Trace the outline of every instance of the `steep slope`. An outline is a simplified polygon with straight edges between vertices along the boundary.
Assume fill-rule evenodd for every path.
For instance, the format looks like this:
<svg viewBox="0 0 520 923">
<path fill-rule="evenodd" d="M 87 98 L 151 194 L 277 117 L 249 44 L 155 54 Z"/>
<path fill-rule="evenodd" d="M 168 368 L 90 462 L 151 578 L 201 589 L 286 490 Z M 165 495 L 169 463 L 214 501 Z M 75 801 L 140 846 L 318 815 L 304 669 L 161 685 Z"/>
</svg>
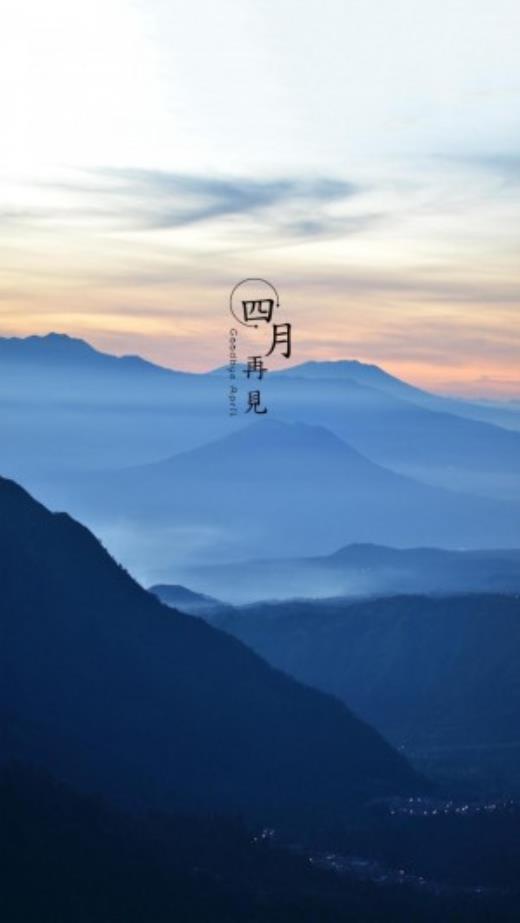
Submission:
<svg viewBox="0 0 520 923">
<path fill-rule="evenodd" d="M 336 700 L 302 686 L 271 668 L 236 640 L 196 619 L 164 607 L 118 567 L 91 533 L 64 514 L 51 514 L 12 481 L 0 480 L 0 572 L 2 640 L 0 670 L 4 759 L 13 757 L 45 767 L 61 779 L 86 790 L 97 790 L 126 805 L 169 809 L 235 811 L 265 823 L 293 825 L 320 824 L 346 816 L 352 808 L 378 793 L 415 789 L 419 782 L 407 763 L 373 731 Z"/>
</svg>

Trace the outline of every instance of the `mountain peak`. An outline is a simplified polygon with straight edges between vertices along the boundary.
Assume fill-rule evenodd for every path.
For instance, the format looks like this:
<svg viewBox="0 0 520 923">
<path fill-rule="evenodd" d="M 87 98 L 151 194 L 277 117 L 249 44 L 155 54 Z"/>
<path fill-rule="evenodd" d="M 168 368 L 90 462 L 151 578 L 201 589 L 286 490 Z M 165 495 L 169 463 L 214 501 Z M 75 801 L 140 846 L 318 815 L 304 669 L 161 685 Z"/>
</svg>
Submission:
<svg viewBox="0 0 520 923">
<path fill-rule="evenodd" d="M 284 370 L 281 374 L 288 376 L 297 376 L 310 379 L 348 380 L 356 384 L 381 390 L 398 397 L 412 399 L 423 398 L 427 396 L 425 392 L 391 374 L 376 364 L 366 363 L 359 360 L 350 358 L 337 360 L 311 360 Z"/>
<path fill-rule="evenodd" d="M 309 360 L 283 370 L 283 374 L 287 374 L 296 373 L 300 374 L 324 377 L 339 377 L 347 376 L 354 372 L 369 371 L 383 374 L 387 374 L 378 365 L 363 362 L 357 359 L 345 358 L 347 359 L 327 360 Z"/>
<path fill-rule="evenodd" d="M 16 357 L 36 358 L 39 354 L 44 355 L 69 355 L 73 353 L 77 355 L 95 354 L 97 351 L 83 339 L 71 337 L 67 334 L 52 331 L 47 334 L 38 335 L 34 334 L 26 337 L 0 337 L 0 346 L 3 352 L 9 351 Z"/>
<path fill-rule="evenodd" d="M 338 456 L 348 456 L 358 459 L 362 458 L 358 452 L 324 426 L 299 422 L 289 422 L 265 415 L 256 419 L 237 431 L 182 455 L 213 457 L 223 460 L 231 453 L 234 458 L 256 452 L 263 453 L 264 465 L 282 453 L 289 453 L 293 457 L 307 458 L 320 455 L 326 456 L 329 461 Z"/>
<path fill-rule="evenodd" d="M 309 443 L 316 444 L 317 440 L 326 441 L 329 445 L 336 444 L 343 445 L 342 440 L 325 427 L 318 424 L 305 423 L 297 421 L 285 421 L 278 418 L 266 415 L 263 419 L 252 422 L 240 432 L 254 438 L 267 436 L 295 444 Z"/>
<path fill-rule="evenodd" d="M 137 355 L 127 355 L 119 356 L 97 349 L 86 341 L 63 333 L 52 331 L 46 334 L 23 337 L 0 337 L 0 357 L 7 362 L 35 365 L 39 370 L 70 369 L 76 367 L 82 370 L 91 369 L 95 371 L 119 372 L 123 371 L 140 373 L 145 372 L 158 376 L 186 376 L 194 373 L 181 372 L 155 364 Z"/>
<path fill-rule="evenodd" d="M 31 336 L 25 339 L 29 340 L 45 342 L 60 345 L 67 347 L 72 345 L 93 350 L 93 347 L 81 338 L 73 337 L 68 334 L 54 331 L 50 331 L 48 334 L 36 335 Z"/>
<path fill-rule="evenodd" d="M 343 359 L 325 360 L 309 360 L 296 366 L 291 367 L 297 369 L 318 369 L 345 370 L 354 368 L 377 369 L 381 371 L 380 367 L 373 363 L 367 363 L 357 359 L 348 358 Z"/>
</svg>

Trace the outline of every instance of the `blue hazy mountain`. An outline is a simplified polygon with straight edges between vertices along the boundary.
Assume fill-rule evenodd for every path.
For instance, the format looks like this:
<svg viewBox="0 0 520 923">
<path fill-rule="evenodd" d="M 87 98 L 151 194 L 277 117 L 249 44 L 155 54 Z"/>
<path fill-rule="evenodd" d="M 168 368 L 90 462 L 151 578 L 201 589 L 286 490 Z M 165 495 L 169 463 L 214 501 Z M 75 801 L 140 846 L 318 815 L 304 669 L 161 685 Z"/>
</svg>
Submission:
<svg viewBox="0 0 520 923">
<path fill-rule="evenodd" d="M 214 563 L 258 557 L 313 555 L 333 551 L 347 542 L 364 542 L 402 546 L 437 545 L 448 547 L 514 547 L 520 545 L 520 518 L 512 505 L 433 488 L 387 470 L 372 462 L 323 427 L 282 423 L 266 417 L 258 417 L 249 427 L 200 448 L 171 457 L 163 462 L 78 478 L 67 493 L 64 487 L 55 490 L 50 505 L 64 507 L 95 528 L 123 561 L 133 568 L 146 583 L 181 582 L 172 570 L 187 563 Z M 124 524 L 120 545 L 110 527 L 110 523 Z M 143 567 L 135 560 L 140 548 L 141 561 L 149 556 Z"/>
<path fill-rule="evenodd" d="M 348 359 L 344 360 L 318 361 L 309 361 L 292 366 L 286 370 L 276 373 L 281 375 L 321 381 L 325 380 L 354 382 L 359 385 L 378 389 L 395 396 L 418 401 L 430 397 L 427 392 L 406 383 L 373 364 L 363 363 L 357 360 Z"/>
<path fill-rule="evenodd" d="M 452 597 L 398 596 L 360 601 L 335 600 L 301 601 L 252 605 L 215 615 L 214 623 L 240 638 L 272 663 L 301 680 L 343 698 L 394 743 L 409 752 L 435 757 L 448 773 L 465 766 L 466 775 L 485 776 L 495 785 L 501 781 L 507 791 L 520 793 L 520 738 L 520 684 L 517 677 L 520 654 L 520 596 L 471 594 Z"/>
<path fill-rule="evenodd" d="M 374 386 L 374 379 L 386 381 L 386 375 L 370 376 L 371 384 L 361 384 L 349 377 L 306 377 L 297 374 L 297 369 L 293 372 L 276 373 L 263 389 L 266 401 L 271 403 L 279 417 L 325 426 L 375 462 L 428 483 L 473 493 L 512 499 L 520 498 L 520 432 L 465 417 L 453 412 L 453 405 L 441 402 L 432 406 L 410 399 L 410 392 L 396 394 L 397 388 Z"/>
<path fill-rule="evenodd" d="M 295 365 L 280 374 L 288 376 L 316 380 L 342 380 L 373 388 L 432 410 L 449 413 L 475 420 L 491 423 L 515 430 L 520 430 L 520 413 L 513 402 L 472 400 L 434 394 L 405 382 L 376 365 L 349 359 L 332 361 L 311 361 Z"/>
<path fill-rule="evenodd" d="M 116 357 L 95 349 L 82 340 L 58 334 L 40 337 L 0 339 L 0 418 L 2 429 L 2 471 L 37 486 L 42 477 L 62 479 L 69 471 L 145 462 L 203 443 L 226 432 L 230 422 L 222 410 L 225 400 L 222 390 L 210 377 L 166 369 L 135 356 Z"/>
<path fill-rule="evenodd" d="M 520 433 L 421 406 L 415 400 L 419 391 L 397 383 L 381 370 L 358 363 L 312 365 L 312 379 L 293 371 L 267 376 L 264 395 L 270 410 L 265 420 L 305 425 L 298 444 L 273 436 L 256 446 L 245 433 L 251 416 L 228 417 L 226 375 L 176 373 L 134 357 L 118 358 L 99 352 L 80 340 L 55 335 L 1 341 L 0 394 L 3 472 L 21 480 L 45 502 L 76 514 L 100 533 L 109 548 L 145 582 L 189 582 L 180 569 L 185 564 L 217 563 L 253 557 L 325 554 L 349 542 L 370 542 L 401 546 L 492 547 L 520 545 L 516 502 L 520 500 Z M 160 463 L 154 471 L 112 476 L 103 472 Z M 513 503 L 507 513 L 503 504 L 482 500 L 480 495 Z M 431 485 L 449 489 L 435 493 Z"/>
<path fill-rule="evenodd" d="M 350 544 L 329 555 L 312 557 L 249 560 L 244 568 L 231 564 L 188 567 L 181 571 L 182 579 L 208 593 L 214 593 L 234 603 L 256 602 L 260 599 L 274 599 L 377 596 L 410 593 L 443 594 L 450 593 L 520 593 L 520 550 L 506 549 L 465 551 L 436 548 L 393 548 L 371 544 Z M 158 595 L 167 603 L 166 587 L 162 586 Z"/>
<path fill-rule="evenodd" d="M 68 470 L 139 464 L 192 448 L 233 431 L 247 419 L 230 420 L 227 414 L 227 381 L 225 375 L 178 373 L 134 357 L 117 358 L 97 351 L 83 341 L 56 334 L 43 337 L 0 339 L 0 410 L 3 435 L 3 470 L 15 475 L 25 474 L 36 487 L 37 475 L 63 476 Z M 324 425 L 375 462 L 426 481 L 475 493 L 514 498 L 519 495 L 520 433 L 467 418 L 469 404 L 435 397 L 402 382 L 377 367 L 350 361 L 335 363 L 308 363 L 265 377 L 262 387 L 271 413 L 281 419 Z"/>
<path fill-rule="evenodd" d="M 61 368 L 72 366 L 76 369 L 83 367 L 114 373 L 135 372 L 141 374 L 169 376 L 186 374 L 167 369 L 147 361 L 136 355 L 127 355 L 119 357 L 97 350 L 84 340 L 57 333 L 50 333 L 42 336 L 33 335 L 24 338 L 14 337 L 10 338 L 0 337 L 0 362 L 15 365 L 39 366 L 57 372 Z"/>
<path fill-rule="evenodd" d="M 165 607 L 118 566 L 89 531 L 64 514 L 52 514 L 13 482 L 0 478 L 0 568 L 2 644 L 0 670 L 2 726 L 2 761 L 13 759 L 43 767 L 60 779 L 87 791 L 98 791 L 120 803 L 140 808 L 238 812 L 263 824 L 320 824 L 343 817 L 375 794 L 416 789 L 422 784 L 406 762 L 367 725 L 357 719 L 337 700 L 303 686 L 272 668 L 236 640 L 197 619 Z"/>
</svg>

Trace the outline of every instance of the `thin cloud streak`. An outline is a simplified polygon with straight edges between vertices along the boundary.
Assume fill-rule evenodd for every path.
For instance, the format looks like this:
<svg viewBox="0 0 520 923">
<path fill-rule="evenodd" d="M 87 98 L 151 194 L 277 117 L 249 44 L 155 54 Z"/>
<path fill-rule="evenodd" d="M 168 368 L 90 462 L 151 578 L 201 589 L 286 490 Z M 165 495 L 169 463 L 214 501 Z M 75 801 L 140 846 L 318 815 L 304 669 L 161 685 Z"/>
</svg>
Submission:
<svg viewBox="0 0 520 923">
<path fill-rule="evenodd" d="M 41 183 L 40 188 L 49 193 L 64 197 L 69 203 L 67 207 L 48 207 L 0 213 L 0 221 L 24 223 L 55 220 L 61 216 L 79 222 L 93 218 L 112 218 L 115 225 L 130 230 L 163 230 L 180 228 L 231 216 L 253 216 L 293 235 L 308 237 L 329 233 L 334 226 L 341 232 L 337 219 L 328 222 L 324 209 L 329 205 L 347 201 L 364 191 L 362 186 L 342 179 L 318 177 L 311 178 L 285 177 L 266 180 L 201 176 L 155 170 L 107 167 L 83 172 L 74 180 Z M 277 216 L 277 209 L 300 209 L 307 213 L 312 210 L 312 219 L 283 222 Z"/>
</svg>

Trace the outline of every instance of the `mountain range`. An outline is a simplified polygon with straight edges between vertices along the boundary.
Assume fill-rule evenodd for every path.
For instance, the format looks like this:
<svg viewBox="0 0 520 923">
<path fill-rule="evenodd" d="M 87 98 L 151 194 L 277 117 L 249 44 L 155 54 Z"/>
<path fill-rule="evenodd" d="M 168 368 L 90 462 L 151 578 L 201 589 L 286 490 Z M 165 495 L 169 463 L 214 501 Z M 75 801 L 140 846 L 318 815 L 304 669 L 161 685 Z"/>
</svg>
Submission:
<svg viewBox="0 0 520 923">
<path fill-rule="evenodd" d="M 39 337 L 0 339 L 0 415 L 4 437 L 2 448 L 2 472 L 35 488 L 45 479 L 61 481 L 70 471 L 94 469 L 149 461 L 200 444 L 229 430 L 231 423 L 222 412 L 222 393 L 210 377 L 176 371 L 160 367 L 137 356 L 118 357 L 98 351 L 84 341 L 60 333 Z"/>
<path fill-rule="evenodd" d="M 135 357 L 115 357 L 99 352 L 82 341 L 56 335 L 0 341 L 0 414 L 3 436 L 1 459 L 3 473 L 19 480 L 49 506 L 67 510 L 95 529 L 106 544 L 144 583 L 189 582 L 174 567 L 240 561 L 250 557 L 324 555 L 347 543 L 373 543 L 400 546 L 437 545 L 448 548 L 513 547 L 520 545 L 520 432 L 467 417 L 466 410 L 397 380 L 383 370 L 357 362 L 309 363 L 267 376 L 262 386 L 270 413 L 253 421 L 244 414 L 229 418 L 226 374 L 188 374 L 165 369 Z"/>
<path fill-rule="evenodd" d="M 131 464 L 153 461 L 235 431 L 245 418 L 230 420 L 227 415 L 227 387 L 226 374 L 189 374 L 159 367 L 136 356 L 116 357 L 99 351 L 82 341 L 58 333 L 40 337 L 0 339 L 0 407 L 9 438 L 5 460 L 14 476 L 21 464 L 31 471 L 30 447 L 38 443 L 40 463 L 46 462 L 48 470 Z M 518 496 L 518 486 L 514 478 L 520 457 L 520 422 L 520 414 L 504 406 L 497 408 L 439 397 L 408 385 L 378 367 L 347 360 L 339 362 L 304 363 L 267 376 L 261 384 L 272 412 L 281 419 L 324 425 L 372 460 L 441 485 L 496 494 L 499 474 L 503 496 Z"/>
<path fill-rule="evenodd" d="M 455 809 L 451 800 L 435 811 L 432 796 L 452 798 L 458 776 L 466 800 L 479 780 L 486 794 L 519 795 L 519 660 L 520 416 L 511 408 L 439 398 L 360 362 L 308 363 L 268 375 L 261 392 L 270 410 L 266 417 L 227 416 L 227 372 L 193 374 L 164 369 L 136 356 L 118 357 L 99 352 L 83 341 L 56 335 L 0 340 L 0 466 L 58 512 L 51 512 L 11 479 L 0 478 L 0 799 L 4 823 L 0 854 L 10 884 L 0 903 L 9 922 L 106 919 L 292 919 L 495 919 L 503 896 L 505 914 L 518 879 L 517 810 L 510 802 Z M 404 867 L 416 874 L 417 901 L 398 876 Z M 347 867 L 369 869 L 370 881 L 342 880 Z M 271 852 L 279 834 L 299 844 L 293 851 Z M 326 842 L 327 854 L 306 857 L 306 847 Z M 499 888 L 487 912 L 482 886 Z M 390 879 L 396 883 L 397 901 L 381 896 Z M 475 889 L 471 895 L 444 890 L 446 883 Z M 153 589 L 145 591 L 109 552 Z M 277 595 L 279 602 L 235 603 Z"/>
<path fill-rule="evenodd" d="M 331 554 L 313 557 L 250 559 L 244 565 L 230 564 L 202 565 L 175 569 L 181 579 L 203 591 L 233 603 L 246 603 L 269 599 L 345 597 L 353 598 L 409 594 L 513 593 L 520 592 L 520 551 L 513 549 L 448 550 L 441 548 L 395 548 L 370 544 L 352 544 L 343 547 Z M 152 588 L 168 604 L 173 598 L 172 589 L 167 585 Z M 211 607 L 201 595 L 197 600 L 204 611 Z M 190 603 L 183 598 L 181 608 Z M 219 605 L 215 599 L 211 606 Z"/>
</svg>

